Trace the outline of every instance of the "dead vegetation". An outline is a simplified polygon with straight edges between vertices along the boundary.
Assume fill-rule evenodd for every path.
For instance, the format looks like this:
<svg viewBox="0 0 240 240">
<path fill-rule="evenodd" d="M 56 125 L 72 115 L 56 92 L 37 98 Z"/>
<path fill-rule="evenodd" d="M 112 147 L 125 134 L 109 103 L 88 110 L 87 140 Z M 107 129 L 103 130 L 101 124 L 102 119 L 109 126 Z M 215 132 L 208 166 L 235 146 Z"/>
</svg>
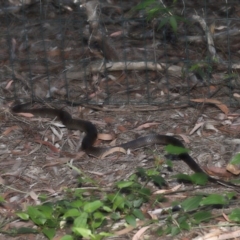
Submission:
<svg viewBox="0 0 240 240">
<path fill-rule="evenodd" d="M 93 122 L 101 133 L 112 135 L 110 141 L 99 140 L 96 145 L 123 143 L 151 132 L 177 135 L 191 151 L 191 156 L 212 175 L 228 180 L 234 175 L 226 171 L 227 164 L 239 149 L 239 112 L 237 108 L 239 99 L 239 23 L 233 19 L 239 17 L 239 5 L 233 1 L 221 6 L 214 1 L 206 7 L 202 16 L 203 5 L 196 1 L 184 1 L 184 7 L 179 1 L 172 10 L 179 15 L 184 9 L 187 22 L 180 22 L 176 35 L 168 25 L 159 30 L 152 21 L 146 22 L 138 11 L 131 11 L 138 1 L 102 2 L 93 1 L 85 2 L 62 1 L 61 5 L 56 1 L 29 1 L 24 5 L 17 1 L 6 1 L 0 11 L 1 31 L 0 67 L 1 98 L 0 179 L 2 196 L 6 202 L 1 207 L 1 219 L 7 221 L 2 230 L 30 224 L 24 222 L 12 221 L 15 210 L 24 210 L 26 206 L 39 204 L 38 194 L 46 193 L 53 201 L 62 197 L 65 188 L 78 188 L 78 173 L 65 163 L 71 163 L 106 188 L 112 188 L 116 181 L 126 179 L 136 170 L 136 166 L 147 168 L 155 167 L 156 161 L 162 162 L 164 150 L 157 145 L 123 154 L 114 154 L 100 160 L 92 158 L 78 150 L 82 135 L 77 131 L 69 131 L 52 119 L 41 119 L 24 115 L 14 115 L 8 110 L 15 100 L 37 97 L 41 99 L 55 98 L 51 105 L 66 109 L 76 118 L 82 118 Z M 180 161 L 174 161 L 173 173 L 164 168 L 161 174 L 168 180 L 170 189 L 178 184 L 170 178 L 175 173 L 190 173 L 189 168 Z M 181 185 L 183 192 L 170 196 L 174 199 L 187 197 L 193 193 L 190 185 Z M 205 192 L 214 192 L 227 191 L 222 186 L 208 185 Z M 180 235 L 179 239 L 184 236 L 190 239 L 204 234 L 199 230 L 198 234 L 191 232 Z M 137 230 L 132 230 L 117 239 L 130 239 Z M 82 103 L 81 107 L 72 107 L 62 103 L 66 101 L 70 103 Z M 29 234 L 28 239 L 42 239 L 43 237 Z M 151 206 L 146 206 L 146 211 L 151 210 Z M 59 231 L 59 237 L 65 234 Z"/>
</svg>

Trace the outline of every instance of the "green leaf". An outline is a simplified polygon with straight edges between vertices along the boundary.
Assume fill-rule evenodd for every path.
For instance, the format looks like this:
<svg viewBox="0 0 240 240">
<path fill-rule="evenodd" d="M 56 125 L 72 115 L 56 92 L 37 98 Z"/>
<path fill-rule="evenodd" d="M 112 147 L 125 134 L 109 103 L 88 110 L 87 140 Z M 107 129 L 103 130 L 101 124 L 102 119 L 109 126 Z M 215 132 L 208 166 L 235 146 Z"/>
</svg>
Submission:
<svg viewBox="0 0 240 240">
<path fill-rule="evenodd" d="M 79 207 L 83 206 L 83 201 L 81 200 L 77 200 L 72 202 L 71 201 L 71 206 L 75 208 L 79 208 Z"/>
<path fill-rule="evenodd" d="M 113 210 L 116 210 L 117 208 L 122 209 L 124 208 L 126 202 L 125 198 L 121 197 L 123 196 L 118 195 L 116 196 L 115 197 L 113 201 Z"/>
<path fill-rule="evenodd" d="M 35 207 L 29 206 L 27 210 L 27 212 L 30 218 L 35 224 L 40 225 L 44 225 L 47 220 L 47 219 L 44 214 L 37 210 Z"/>
<path fill-rule="evenodd" d="M 90 213 L 94 212 L 95 211 L 104 205 L 103 202 L 99 201 L 101 200 L 97 200 L 93 202 L 90 202 L 84 205 L 84 208 L 83 208 L 85 212 Z"/>
<path fill-rule="evenodd" d="M 135 208 L 139 208 L 142 204 L 144 202 L 142 198 L 140 198 L 138 199 L 133 201 L 133 207 Z"/>
<path fill-rule="evenodd" d="M 209 221 L 212 216 L 210 212 L 208 211 L 202 211 L 195 213 L 193 216 L 193 217 L 197 224 L 202 223 L 200 222 L 205 222 Z"/>
<path fill-rule="evenodd" d="M 142 212 L 142 211 L 138 209 L 134 209 L 133 212 L 134 216 L 141 220 L 145 219 L 145 217 Z"/>
<path fill-rule="evenodd" d="M 167 145 L 165 148 L 165 152 L 166 151 L 170 154 L 171 154 L 180 155 L 178 154 L 188 153 L 190 150 L 183 147 L 180 147 L 171 145 Z"/>
<path fill-rule="evenodd" d="M 116 184 L 119 189 L 120 189 L 126 188 L 130 186 L 135 182 L 131 181 L 119 181 L 121 182 L 117 182 Z"/>
<path fill-rule="evenodd" d="M 43 228 L 43 230 L 42 231 L 45 236 L 49 239 L 53 239 L 53 237 L 54 237 L 56 233 L 55 229 L 49 228 Z"/>
<path fill-rule="evenodd" d="M 181 174 L 177 174 L 173 176 L 175 177 L 179 180 L 184 180 L 185 181 L 192 182 L 191 176 L 185 174 L 179 173 Z"/>
<path fill-rule="evenodd" d="M 63 216 L 65 219 L 69 217 L 79 217 L 77 216 L 81 215 L 81 211 L 77 210 L 79 209 L 73 208 L 68 210 L 67 210 Z"/>
<path fill-rule="evenodd" d="M 119 212 L 115 212 L 110 215 L 111 219 L 115 220 L 119 220 L 121 217 Z"/>
<path fill-rule="evenodd" d="M 110 213 L 111 211 L 112 213 L 112 209 L 111 208 L 107 206 L 103 206 L 102 209 L 105 211 Z"/>
<path fill-rule="evenodd" d="M 231 221 L 238 222 L 239 224 L 240 220 L 240 209 L 238 208 L 237 208 L 233 210 L 229 216 L 228 216 Z"/>
<path fill-rule="evenodd" d="M 160 187 L 163 186 L 165 183 L 165 181 L 163 177 L 159 176 L 154 175 L 156 176 L 151 176 L 152 179 L 155 184 L 158 184 L 156 185 Z"/>
<path fill-rule="evenodd" d="M 136 218 L 132 215 L 127 215 L 125 218 L 126 222 L 131 225 L 131 226 L 136 227 Z"/>
<path fill-rule="evenodd" d="M 225 205 L 229 203 L 229 202 L 225 196 L 216 194 L 212 194 L 203 199 L 200 203 L 202 205 L 214 205 L 216 204 L 221 205 Z"/>
<path fill-rule="evenodd" d="M 46 194 L 39 194 L 38 199 L 42 202 L 46 201 L 48 199 L 48 195 Z"/>
<path fill-rule="evenodd" d="M 4 197 L 2 196 L 0 196 L 0 203 L 4 203 L 5 201 Z"/>
<path fill-rule="evenodd" d="M 84 212 L 82 212 L 81 215 L 80 215 L 76 218 L 74 220 L 74 227 L 78 227 L 85 228 L 87 227 L 88 213 Z"/>
<path fill-rule="evenodd" d="M 171 235 L 174 236 L 178 235 L 180 232 L 180 231 L 179 227 L 173 226 L 171 229 Z"/>
<path fill-rule="evenodd" d="M 51 204 L 47 205 L 49 204 L 46 204 L 38 206 L 38 210 L 42 212 L 46 218 L 51 219 L 52 217 L 53 210 L 53 206 Z"/>
<path fill-rule="evenodd" d="M 17 215 L 17 216 L 23 220 L 29 220 L 29 215 L 25 213 L 21 212 L 15 214 Z"/>
<path fill-rule="evenodd" d="M 177 22 L 175 16 L 171 16 L 169 19 L 170 24 L 172 28 L 175 33 L 177 32 Z"/>
<path fill-rule="evenodd" d="M 64 236 L 59 240 L 74 240 L 73 236 L 69 235 L 66 235 Z"/>
<path fill-rule="evenodd" d="M 202 185 L 206 185 L 206 184 L 208 181 L 208 176 L 206 174 L 202 173 L 195 173 L 193 174 L 192 174 L 190 178 L 191 178 L 191 181 L 195 184 Z"/>
<path fill-rule="evenodd" d="M 198 208 L 200 205 L 201 199 L 202 201 L 203 196 L 193 196 L 195 197 L 188 198 L 181 203 L 181 205 L 184 210 L 184 211 L 188 212 L 186 211 L 191 211 Z"/>
<path fill-rule="evenodd" d="M 230 164 L 237 165 L 235 164 L 240 164 L 240 153 L 237 154 L 231 159 Z"/>
<path fill-rule="evenodd" d="M 98 212 L 96 212 L 96 214 L 95 212 L 93 216 L 94 220 L 93 222 L 92 220 L 91 227 L 92 229 L 96 229 L 99 228 L 106 219 L 104 215 L 102 213 Z"/>
<path fill-rule="evenodd" d="M 151 194 L 151 190 L 148 188 L 143 188 L 138 191 L 138 192 L 143 195 L 145 196 L 149 196 L 150 198 Z"/>
<path fill-rule="evenodd" d="M 208 180 L 208 176 L 204 173 L 195 173 L 190 176 L 185 174 L 183 174 L 179 173 L 181 174 L 177 174 L 173 177 L 176 177 L 178 180 L 183 181 L 187 181 L 195 184 L 202 185 L 206 185 L 206 184 Z"/>
<path fill-rule="evenodd" d="M 72 230 L 74 233 L 83 237 L 86 238 L 93 236 L 91 230 L 86 228 L 74 227 L 73 226 Z"/>
<path fill-rule="evenodd" d="M 168 167 L 173 168 L 173 162 L 167 159 L 165 162 L 165 163 Z"/>
<path fill-rule="evenodd" d="M 228 192 L 230 193 L 226 193 L 226 197 L 230 200 L 236 197 L 236 193 L 234 192 Z"/>
<path fill-rule="evenodd" d="M 142 168 L 138 167 L 137 168 L 136 172 L 138 176 L 143 178 L 147 176 L 146 170 Z"/>
<path fill-rule="evenodd" d="M 180 229 L 183 230 L 190 230 L 190 226 L 187 222 L 186 220 L 184 221 L 182 221 L 179 225 Z"/>
</svg>

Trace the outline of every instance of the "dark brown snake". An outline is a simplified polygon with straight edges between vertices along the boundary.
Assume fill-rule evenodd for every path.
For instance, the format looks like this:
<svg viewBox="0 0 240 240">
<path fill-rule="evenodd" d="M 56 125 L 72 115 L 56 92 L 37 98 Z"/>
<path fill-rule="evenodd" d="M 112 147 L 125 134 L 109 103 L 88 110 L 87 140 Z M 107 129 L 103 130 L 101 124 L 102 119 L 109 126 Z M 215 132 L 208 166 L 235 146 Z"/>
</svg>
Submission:
<svg viewBox="0 0 240 240">
<path fill-rule="evenodd" d="M 66 127 L 71 130 L 79 130 L 86 133 L 86 134 L 82 141 L 81 147 L 83 151 L 92 156 L 99 157 L 105 152 L 113 147 L 106 148 L 92 146 L 97 138 L 97 130 L 95 126 L 89 121 L 82 120 L 78 119 L 73 119 L 71 115 L 67 112 L 63 110 L 59 109 L 43 108 L 31 109 L 27 108 L 32 104 L 29 103 L 14 105 L 11 110 L 15 113 L 21 113 L 19 112 L 30 113 L 38 116 L 47 117 L 55 117 L 63 123 Z M 184 148 L 184 144 L 176 138 L 171 136 L 155 134 L 151 134 L 128 142 L 117 146 L 126 149 L 135 149 L 143 147 L 154 144 L 165 145 L 171 145 Z M 234 184 L 216 179 L 208 175 L 188 153 L 182 153 L 177 155 L 179 159 L 183 160 L 194 172 L 198 173 L 202 173 L 206 175 L 209 181 L 221 184 L 222 185 L 230 187 L 239 187 Z"/>
</svg>

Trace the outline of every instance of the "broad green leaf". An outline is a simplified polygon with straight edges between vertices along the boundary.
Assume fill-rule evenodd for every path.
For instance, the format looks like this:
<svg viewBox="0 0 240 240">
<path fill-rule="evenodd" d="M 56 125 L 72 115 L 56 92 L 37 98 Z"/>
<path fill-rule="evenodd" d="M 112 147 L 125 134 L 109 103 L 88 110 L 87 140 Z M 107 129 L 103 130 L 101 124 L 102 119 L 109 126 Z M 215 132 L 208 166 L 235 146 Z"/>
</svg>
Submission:
<svg viewBox="0 0 240 240">
<path fill-rule="evenodd" d="M 190 230 L 190 226 L 186 220 L 182 222 L 179 224 L 180 229 L 183 230 Z"/>
<path fill-rule="evenodd" d="M 204 222 L 209 221 L 211 217 L 211 213 L 208 211 L 199 211 L 201 212 L 196 212 L 193 216 L 193 217 L 197 223 L 198 224 L 202 222 Z"/>
<path fill-rule="evenodd" d="M 29 216 L 34 223 L 38 225 L 44 225 L 47 220 L 47 219 L 44 214 L 40 212 L 40 211 L 36 209 L 36 207 L 29 206 L 27 210 L 27 212 Z"/>
<path fill-rule="evenodd" d="M 75 234 L 79 235 L 85 238 L 88 238 L 93 236 L 91 230 L 86 228 L 74 227 L 73 226 L 72 230 Z"/>
<path fill-rule="evenodd" d="M 202 173 L 195 173 L 190 176 L 191 180 L 194 184 L 202 185 L 206 185 L 206 184 L 208 181 L 208 176 L 206 174 Z"/>
<path fill-rule="evenodd" d="M 71 201 L 71 206 L 75 208 L 78 208 L 82 206 L 83 205 L 83 201 L 81 200 L 77 200 L 72 202 Z"/>
<path fill-rule="evenodd" d="M 158 175 L 159 176 L 154 175 L 156 176 L 151 176 L 152 179 L 155 184 L 157 184 L 157 186 L 161 187 L 162 186 L 166 183 L 165 182 L 164 178 Z"/>
<path fill-rule="evenodd" d="M 49 219 L 50 219 L 52 218 L 53 206 L 45 204 L 43 205 L 38 206 L 38 210 L 42 212 L 45 216 L 46 217 Z"/>
<path fill-rule="evenodd" d="M 122 182 L 117 182 L 116 184 L 119 189 L 120 189 L 126 188 L 130 186 L 135 182 L 131 181 L 120 181 Z"/>
<path fill-rule="evenodd" d="M 145 217 L 140 209 L 134 209 L 133 212 L 134 216 L 141 220 L 145 219 Z"/>
<path fill-rule="evenodd" d="M 107 212 L 112 212 L 112 209 L 111 208 L 107 206 L 103 206 L 102 209 Z"/>
<path fill-rule="evenodd" d="M 76 208 L 72 208 L 72 209 L 67 210 L 64 215 L 63 217 L 66 219 L 66 218 L 71 217 L 76 217 L 80 215 L 81 215 L 81 211 L 80 211 L 77 209 Z"/>
<path fill-rule="evenodd" d="M 170 154 L 171 154 L 180 155 L 178 154 L 188 153 L 190 150 L 183 147 L 180 147 L 171 145 L 167 145 L 165 148 L 165 152 L 166 151 Z"/>
<path fill-rule="evenodd" d="M 240 153 L 237 154 L 231 159 L 230 164 L 237 165 L 235 164 L 240 164 Z"/>
<path fill-rule="evenodd" d="M 15 214 L 17 215 L 17 216 L 23 220 L 29 220 L 29 215 L 25 213 L 21 212 Z"/>
<path fill-rule="evenodd" d="M 122 209 L 124 208 L 126 202 L 125 198 L 121 197 L 123 196 L 117 195 L 114 200 L 113 203 L 113 209 L 116 210 L 117 208 Z"/>
<path fill-rule="evenodd" d="M 170 24 L 172 28 L 175 33 L 177 32 L 177 21 L 175 17 L 176 16 L 171 16 L 169 19 Z"/>
<path fill-rule="evenodd" d="M 54 235 L 55 237 L 56 231 L 57 230 L 50 228 L 43 228 L 42 233 L 43 231 L 43 233 L 47 238 L 51 240 L 52 238 L 53 240 Z"/>
<path fill-rule="evenodd" d="M 184 210 L 184 211 L 188 212 L 186 211 L 191 211 L 198 208 L 203 197 L 201 196 L 193 196 L 195 197 L 188 198 L 181 203 L 181 205 Z"/>
<path fill-rule="evenodd" d="M 110 215 L 111 219 L 115 220 L 119 220 L 121 217 L 119 212 L 115 212 Z"/>
<path fill-rule="evenodd" d="M 82 212 L 81 215 L 80 215 L 76 218 L 74 220 L 74 227 L 79 227 L 83 228 L 87 227 L 88 213 L 84 212 Z"/>
<path fill-rule="evenodd" d="M 66 235 L 64 236 L 59 240 L 74 240 L 73 236 L 69 235 Z"/>
<path fill-rule="evenodd" d="M 143 188 L 138 191 L 138 192 L 143 195 L 146 196 L 151 196 L 151 190 L 148 188 Z"/>
<path fill-rule="evenodd" d="M 216 194 L 212 194 L 203 199 L 200 203 L 202 205 L 214 205 L 216 204 L 221 205 L 225 205 L 229 203 L 229 202 L 225 196 Z"/>
<path fill-rule="evenodd" d="M 171 235 L 174 236 L 178 235 L 180 232 L 180 231 L 179 227 L 175 226 L 174 225 L 171 229 Z"/>
<path fill-rule="evenodd" d="M 4 197 L 2 196 L 0 196 L 0 203 L 4 203 L 5 201 Z"/>
<path fill-rule="evenodd" d="M 97 201 L 90 202 L 84 205 L 84 208 L 83 208 L 85 212 L 90 213 L 94 212 L 95 211 L 104 205 L 103 202 L 99 201 L 101 200 L 95 200 Z"/>
<path fill-rule="evenodd" d="M 131 225 L 131 226 L 136 227 L 136 220 L 135 216 L 131 215 L 127 215 L 125 218 L 126 222 Z"/>
<path fill-rule="evenodd" d="M 237 209 L 234 209 L 228 217 L 229 217 L 229 219 L 235 222 L 238 222 L 239 224 L 240 220 L 240 209 L 239 208 L 235 208 Z"/>
<path fill-rule="evenodd" d="M 191 176 L 185 174 L 179 173 L 181 174 L 177 174 L 173 176 L 175 177 L 179 180 L 184 180 L 185 181 L 192 182 Z"/>
<path fill-rule="evenodd" d="M 133 206 L 134 208 L 138 208 L 142 205 L 143 201 L 144 203 L 143 198 L 140 198 L 133 201 Z"/>
<path fill-rule="evenodd" d="M 230 200 L 234 198 L 235 196 L 236 198 L 236 193 L 234 192 L 228 192 L 230 193 L 226 193 L 226 197 Z"/>
</svg>

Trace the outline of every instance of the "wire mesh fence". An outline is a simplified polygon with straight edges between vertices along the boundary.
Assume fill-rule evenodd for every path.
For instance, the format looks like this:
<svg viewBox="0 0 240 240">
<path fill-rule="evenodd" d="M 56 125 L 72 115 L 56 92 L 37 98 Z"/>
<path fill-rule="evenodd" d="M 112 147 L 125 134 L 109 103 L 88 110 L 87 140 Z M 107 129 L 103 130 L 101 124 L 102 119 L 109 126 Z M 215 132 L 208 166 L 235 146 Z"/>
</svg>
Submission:
<svg viewBox="0 0 240 240">
<path fill-rule="evenodd" d="M 189 104 L 191 99 L 216 98 L 230 105 L 238 106 L 240 91 L 239 87 L 240 49 L 240 25 L 239 21 L 240 7 L 237 0 L 233 1 L 158 1 L 154 0 L 136 1 L 106 1 L 48 0 L 43 1 L 35 0 L 6 0 L 1 2 L 0 12 L 1 30 L 0 40 L 1 44 L 0 57 L 1 65 L 0 74 L 2 99 L 36 99 L 48 100 L 56 99 L 70 103 L 111 104 L 131 104 L 174 105 Z"/>
</svg>

